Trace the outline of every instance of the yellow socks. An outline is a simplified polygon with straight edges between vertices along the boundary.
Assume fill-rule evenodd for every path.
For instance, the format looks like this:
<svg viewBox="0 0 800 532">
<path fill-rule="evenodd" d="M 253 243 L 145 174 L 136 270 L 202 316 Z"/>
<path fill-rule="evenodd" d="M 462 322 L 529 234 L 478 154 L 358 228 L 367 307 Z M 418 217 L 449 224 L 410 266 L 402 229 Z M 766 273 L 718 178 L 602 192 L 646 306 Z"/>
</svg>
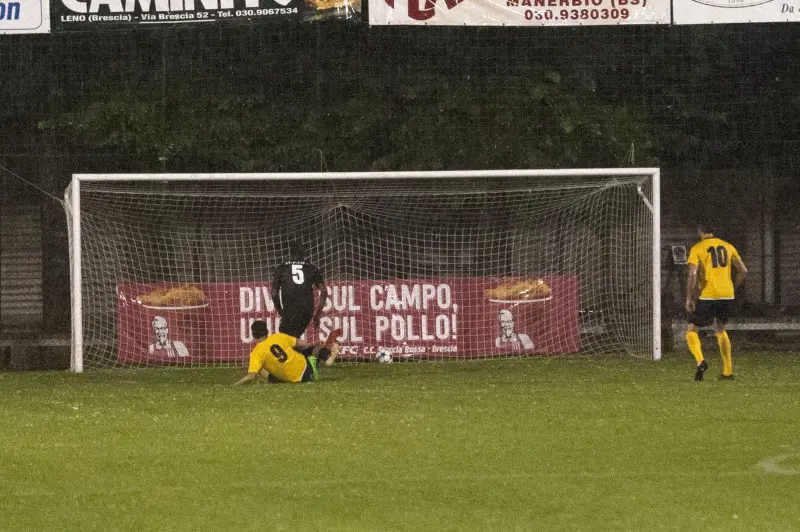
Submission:
<svg viewBox="0 0 800 532">
<path fill-rule="evenodd" d="M 717 333 L 716 336 L 718 341 L 720 352 L 723 362 L 723 375 L 728 376 L 733 375 L 731 351 L 731 344 L 727 332 Z"/>
<path fill-rule="evenodd" d="M 723 370 L 722 375 L 728 377 L 733 374 L 731 350 L 731 343 L 729 338 L 727 332 L 724 332 L 716 334 L 718 342 L 720 353 L 723 363 Z M 702 352 L 701 342 L 697 332 L 691 331 L 686 333 L 686 339 L 689 349 L 696 360 L 698 365 L 702 363 L 704 359 Z"/>
<path fill-rule="evenodd" d="M 698 365 L 703 362 L 704 358 L 702 352 L 701 342 L 698 333 L 693 331 L 691 331 L 686 333 L 686 339 L 689 349 L 696 360 Z"/>
</svg>

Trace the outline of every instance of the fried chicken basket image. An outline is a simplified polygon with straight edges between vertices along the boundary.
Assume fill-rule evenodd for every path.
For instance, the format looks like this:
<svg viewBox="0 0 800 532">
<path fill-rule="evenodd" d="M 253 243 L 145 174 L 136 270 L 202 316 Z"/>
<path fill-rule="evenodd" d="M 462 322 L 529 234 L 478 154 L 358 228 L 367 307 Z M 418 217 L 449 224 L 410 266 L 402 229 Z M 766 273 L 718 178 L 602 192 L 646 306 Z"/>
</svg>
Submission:
<svg viewBox="0 0 800 532">
<path fill-rule="evenodd" d="M 179 287 L 156 289 L 147 294 L 138 296 L 136 301 L 146 308 L 156 310 L 188 310 L 207 307 L 209 303 L 203 291 L 199 287 L 188 285 L 184 285 Z"/>
<path fill-rule="evenodd" d="M 490 302 L 515 305 L 522 304 L 540 303 L 552 299 L 552 292 L 549 286 L 540 278 L 524 278 L 526 279 L 508 281 L 501 284 L 494 288 L 485 290 L 484 292 L 486 297 Z"/>
<path fill-rule="evenodd" d="M 535 336 L 542 333 L 539 329 L 543 326 L 543 319 L 548 311 L 549 306 L 548 302 L 552 300 L 553 296 L 551 288 L 543 279 L 536 277 L 505 280 L 494 287 L 484 290 L 485 298 L 492 304 L 491 312 L 498 312 L 498 318 L 501 325 L 514 320 L 514 326 L 521 330 Z"/>
</svg>

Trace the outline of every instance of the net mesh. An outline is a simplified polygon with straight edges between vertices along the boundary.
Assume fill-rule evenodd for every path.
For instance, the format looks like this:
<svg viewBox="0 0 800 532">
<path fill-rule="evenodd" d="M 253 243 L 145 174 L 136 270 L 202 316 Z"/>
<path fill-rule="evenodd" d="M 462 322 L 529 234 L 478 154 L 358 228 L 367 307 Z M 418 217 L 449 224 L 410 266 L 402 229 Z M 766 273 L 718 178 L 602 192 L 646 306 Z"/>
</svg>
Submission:
<svg viewBox="0 0 800 532">
<path fill-rule="evenodd" d="M 479 174 L 473 178 L 410 179 L 385 177 L 353 180 L 236 180 L 170 181 L 157 179 L 133 182 L 81 182 L 80 203 L 84 363 L 89 366 L 168 364 L 239 364 L 248 357 L 251 322 L 263 318 L 273 331 L 280 321 L 269 294 L 275 267 L 287 258 L 290 243 L 299 240 L 307 246 L 310 260 L 324 272 L 330 297 L 318 328 L 310 326 L 305 336 L 312 341 L 323 340 L 333 328 L 343 328 L 341 361 L 372 360 L 380 347 L 391 350 L 397 360 L 433 360 L 521 355 L 618 354 L 652 357 L 652 215 L 643 197 L 652 200 L 651 175 L 577 177 L 495 177 Z M 189 353 L 154 352 L 160 340 L 166 350 L 168 340 L 181 342 Z"/>
</svg>

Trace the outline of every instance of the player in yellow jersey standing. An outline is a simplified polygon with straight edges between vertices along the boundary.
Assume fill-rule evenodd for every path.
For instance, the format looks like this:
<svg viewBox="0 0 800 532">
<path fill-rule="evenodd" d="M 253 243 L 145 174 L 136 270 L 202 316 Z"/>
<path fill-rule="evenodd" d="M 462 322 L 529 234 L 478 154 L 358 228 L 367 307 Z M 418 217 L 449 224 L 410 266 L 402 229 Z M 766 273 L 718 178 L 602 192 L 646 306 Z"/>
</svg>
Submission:
<svg viewBox="0 0 800 532">
<path fill-rule="evenodd" d="M 251 352 L 249 359 L 248 373 L 234 384 L 241 385 L 253 381 L 260 375 L 270 382 L 286 382 L 293 383 L 314 381 L 319 379 L 318 366 L 318 361 L 324 361 L 326 365 L 330 366 L 338 354 L 338 345 L 334 341 L 342 332 L 338 329 L 332 332 L 324 344 L 313 346 L 295 337 L 279 332 L 270 335 L 266 323 L 257 319 L 251 326 L 251 332 L 257 343 Z"/>
<path fill-rule="evenodd" d="M 744 263 L 733 245 L 715 236 L 713 226 L 702 225 L 698 227 L 700 241 L 691 248 L 688 259 L 688 277 L 685 306 L 689 323 L 686 338 L 688 346 L 697 363 L 695 381 L 702 381 L 708 365 L 703 356 L 698 328 L 713 324 L 714 329 L 723 363 L 722 379 L 733 379 L 733 371 L 731 353 L 731 345 L 726 329 L 727 324 L 735 296 L 735 289 L 744 281 L 747 271 Z M 732 269 L 736 271 L 732 279 Z"/>
</svg>

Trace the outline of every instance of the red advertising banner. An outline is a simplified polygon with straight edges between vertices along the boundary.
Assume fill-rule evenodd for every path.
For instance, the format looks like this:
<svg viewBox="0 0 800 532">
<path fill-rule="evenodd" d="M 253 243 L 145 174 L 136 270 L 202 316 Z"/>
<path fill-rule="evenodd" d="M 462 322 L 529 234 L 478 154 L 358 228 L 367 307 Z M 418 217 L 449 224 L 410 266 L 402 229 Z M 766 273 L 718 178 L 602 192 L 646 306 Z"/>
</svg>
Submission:
<svg viewBox="0 0 800 532">
<path fill-rule="evenodd" d="M 546 276 L 529 280 L 483 277 L 334 282 L 328 284 L 330 295 L 318 329 L 309 328 L 304 336 L 313 342 L 325 339 L 332 329 L 342 328 L 340 359 L 373 358 L 379 347 L 388 348 L 399 361 L 405 358 L 478 357 L 507 354 L 548 355 L 575 352 L 579 350 L 579 284 L 575 276 Z M 157 283 L 123 283 L 118 286 L 118 355 L 121 363 L 205 364 L 247 360 L 251 346 L 250 323 L 262 318 L 273 333 L 281 322 L 272 302 L 269 283 L 203 283 L 188 285 Z M 522 296 L 506 288 L 535 283 L 539 293 Z"/>
</svg>

